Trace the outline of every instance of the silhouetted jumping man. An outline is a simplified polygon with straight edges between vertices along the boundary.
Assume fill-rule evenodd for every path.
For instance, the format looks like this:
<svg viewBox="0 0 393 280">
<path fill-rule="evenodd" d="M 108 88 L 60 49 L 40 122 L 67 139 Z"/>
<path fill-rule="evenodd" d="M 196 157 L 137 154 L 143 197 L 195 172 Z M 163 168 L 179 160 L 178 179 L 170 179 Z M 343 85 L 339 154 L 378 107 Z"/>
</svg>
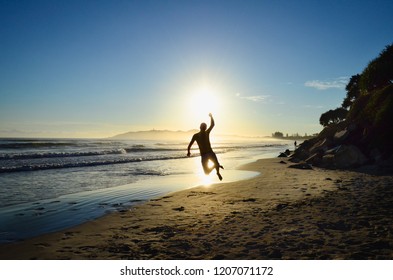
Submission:
<svg viewBox="0 0 393 280">
<path fill-rule="evenodd" d="M 201 157 L 201 161 L 203 168 L 204 172 L 206 175 L 210 174 L 213 169 L 216 169 L 217 175 L 220 180 L 222 180 L 222 177 L 219 171 L 220 168 L 224 168 L 219 163 L 216 155 L 213 151 L 211 147 L 209 136 L 211 131 L 215 125 L 213 117 L 210 112 L 209 116 L 212 120 L 208 129 L 206 123 L 201 123 L 200 128 L 200 132 L 194 134 L 188 146 L 188 151 L 187 156 L 191 156 L 190 150 L 194 142 L 196 141 L 198 145 L 200 151 Z M 208 167 L 209 159 L 214 163 L 214 167 Z"/>
</svg>

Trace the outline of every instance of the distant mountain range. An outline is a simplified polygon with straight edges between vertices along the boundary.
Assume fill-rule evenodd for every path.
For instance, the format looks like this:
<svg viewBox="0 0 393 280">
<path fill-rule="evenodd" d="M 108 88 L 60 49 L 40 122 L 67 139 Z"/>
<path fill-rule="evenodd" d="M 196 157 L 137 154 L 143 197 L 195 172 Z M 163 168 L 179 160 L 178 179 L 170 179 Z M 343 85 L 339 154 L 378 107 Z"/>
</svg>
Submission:
<svg viewBox="0 0 393 280">
<path fill-rule="evenodd" d="M 133 131 L 120 134 L 114 136 L 109 139 L 141 140 L 184 140 L 189 141 L 194 134 L 200 131 L 195 129 L 194 130 L 184 131 L 160 130 L 156 130 L 152 130 L 144 131 Z M 268 137 L 254 137 L 235 135 L 215 135 L 216 138 L 227 139 L 241 139 L 256 140 L 264 138 L 270 138 Z"/>
<path fill-rule="evenodd" d="M 119 139 L 152 140 L 166 140 L 185 139 L 188 141 L 192 136 L 194 134 L 198 132 L 198 130 L 181 131 L 161 130 L 151 130 L 147 131 L 142 131 L 128 132 L 110 137 L 112 139 Z"/>
</svg>

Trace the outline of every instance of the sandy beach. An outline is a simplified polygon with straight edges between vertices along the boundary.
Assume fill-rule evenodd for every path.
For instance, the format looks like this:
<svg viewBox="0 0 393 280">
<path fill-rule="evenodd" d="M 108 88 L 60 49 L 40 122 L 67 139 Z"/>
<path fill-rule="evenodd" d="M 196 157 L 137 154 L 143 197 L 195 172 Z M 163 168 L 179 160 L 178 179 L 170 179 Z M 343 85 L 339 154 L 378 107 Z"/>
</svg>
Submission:
<svg viewBox="0 0 393 280">
<path fill-rule="evenodd" d="M 166 195 L 130 209 L 110 214 L 98 219 L 64 231 L 41 236 L 16 243 L 0 245 L 0 259 L 266 259 L 393 259 L 393 176 L 381 174 L 374 168 L 366 168 L 354 171 L 329 170 L 317 168 L 301 170 L 288 167 L 291 163 L 284 158 L 261 159 L 245 166 L 241 169 L 260 172 L 259 176 L 247 180 L 225 183 L 225 170 L 223 171 L 224 183 L 198 187 Z"/>
</svg>

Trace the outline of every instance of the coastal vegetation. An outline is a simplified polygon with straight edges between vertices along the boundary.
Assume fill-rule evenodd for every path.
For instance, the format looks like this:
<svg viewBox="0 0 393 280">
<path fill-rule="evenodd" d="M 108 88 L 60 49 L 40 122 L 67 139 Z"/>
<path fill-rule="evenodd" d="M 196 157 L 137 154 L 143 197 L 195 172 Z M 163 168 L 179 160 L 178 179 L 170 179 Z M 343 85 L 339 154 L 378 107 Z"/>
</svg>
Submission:
<svg viewBox="0 0 393 280">
<path fill-rule="evenodd" d="M 377 58 L 371 60 L 362 73 L 353 75 L 346 86 L 346 94 L 341 107 L 323 113 L 320 118 L 320 124 L 325 127 L 317 136 L 303 143 L 295 153 L 295 159 L 300 160 L 305 160 L 310 163 L 333 167 L 353 167 L 368 163 L 393 162 L 393 127 L 390 123 L 393 119 L 393 43 L 383 49 Z M 338 158 L 345 159 L 344 162 L 337 163 Z"/>
</svg>

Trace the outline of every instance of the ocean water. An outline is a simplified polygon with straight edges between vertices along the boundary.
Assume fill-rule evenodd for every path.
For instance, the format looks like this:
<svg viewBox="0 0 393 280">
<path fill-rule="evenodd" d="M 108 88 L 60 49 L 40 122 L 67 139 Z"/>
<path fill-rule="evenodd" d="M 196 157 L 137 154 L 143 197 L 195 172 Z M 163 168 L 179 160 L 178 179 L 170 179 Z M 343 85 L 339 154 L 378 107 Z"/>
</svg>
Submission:
<svg viewBox="0 0 393 280">
<path fill-rule="evenodd" d="M 0 139 L 0 242 L 9 242 L 71 227 L 113 211 L 118 211 L 158 196 L 199 185 L 206 185 L 219 182 L 214 171 L 208 176 L 203 175 L 196 143 L 189 159 L 186 154 L 188 142 L 178 141 L 75 139 Z M 235 169 L 240 165 L 262 158 L 277 156 L 279 152 L 291 147 L 292 142 L 255 139 L 251 140 L 242 139 L 212 143 L 213 148 L 225 169 L 221 172 L 226 182 L 249 178 L 256 175 L 255 172 L 240 171 Z"/>
</svg>

